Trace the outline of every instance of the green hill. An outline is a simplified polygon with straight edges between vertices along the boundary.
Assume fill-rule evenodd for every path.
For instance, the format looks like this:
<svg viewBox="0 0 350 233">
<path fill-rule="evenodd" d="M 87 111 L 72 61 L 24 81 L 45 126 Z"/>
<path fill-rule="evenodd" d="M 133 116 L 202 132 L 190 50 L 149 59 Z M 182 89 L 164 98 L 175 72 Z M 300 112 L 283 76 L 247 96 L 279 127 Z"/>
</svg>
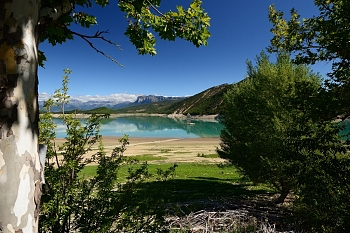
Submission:
<svg viewBox="0 0 350 233">
<path fill-rule="evenodd" d="M 193 96 L 187 98 L 183 100 L 173 104 L 168 108 L 169 113 L 181 114 L 202 115 L 210 115 L 221 114 L 223 110 L 223 104 L 224 94 L 230 86 L 229 84 L 221 84 L 223 85 L 213 87 Z"/>
</svg>

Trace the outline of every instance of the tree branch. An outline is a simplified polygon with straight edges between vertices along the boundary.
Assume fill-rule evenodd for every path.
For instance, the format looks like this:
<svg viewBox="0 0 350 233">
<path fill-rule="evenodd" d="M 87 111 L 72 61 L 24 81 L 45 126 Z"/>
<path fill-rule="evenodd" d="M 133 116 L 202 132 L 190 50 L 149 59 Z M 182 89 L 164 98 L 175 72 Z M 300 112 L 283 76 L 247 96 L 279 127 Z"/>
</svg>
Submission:
<svg viewBox="0 0 350 233">
<path fill-rule="evenodd" d="M 166 16 L 161 12 L 148 0 L 147 1 L 147 2 L 151 7 L 153 10 L 154 10 L 160 15 L 164 17 Z"/>
<path fill-rule="evenodd" d="M 115 63 L 122 67 L 124 67 L 124 66 L 112 57 L 95 47 L 94 44 L 89 40 L 92 39 L 99 39 L 101 40 L 117 47 L 122 51 L 121 45 L 118 44 L 112 41 L 107 39 L 103 36 L 102 35 L 106 33 L 108 33 L 108 31 L 98 31 L 94 34 L 96 35 L 84 35 L 77 32 L 71 31 L 70 29 L 66 28 L 72 35 L 75 35 L 81 38 L 88 43 L 90 47 L 96 51 L 96 52 L 101 54 L 109 59 Z"/>
<path fill-rule="evenodd" d="M 160 15 L 164 17 L 166 16 L 156 8 L 158 7 L 156 7 L 148 0 L 146 0 L 150 7 L 154 10 Z M 127 0 L 119 0 L 120 3 L 120 1 L 128 3 L 132 5 L 132 2 L 131 2 Z"/>
<path fill-rule="evenodd" d="M 62 1 L 58 1 L 62 4 L 55 6 L 43 6 L 40 11 L 40 23 L 44 22 L 46 21 L 42 19 L 50 19 L 53 21 L 57 20 L 60 17 L 65 14 L 70 13 L 73 8 L 73 4 L 68 0 L 64 0 Z"/>
</svg>

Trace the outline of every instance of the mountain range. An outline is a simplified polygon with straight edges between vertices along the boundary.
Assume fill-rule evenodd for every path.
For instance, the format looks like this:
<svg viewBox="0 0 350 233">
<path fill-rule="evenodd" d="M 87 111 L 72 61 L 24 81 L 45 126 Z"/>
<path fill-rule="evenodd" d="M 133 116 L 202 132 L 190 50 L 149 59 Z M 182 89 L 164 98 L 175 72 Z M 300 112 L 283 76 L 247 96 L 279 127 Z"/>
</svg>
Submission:
<svg viewBox="0 0 350 233">
<path fill-rule="evenodd" d="M 170 97 L 151 95 L 146 95 L 138 96 L 135 101 L 117 101 L 113 99 L 105 100 L 101 99 L 101 100 L 96 99 L 87 101 L 84 101 L 71 97 L 69 104 L 65 104 L 65 111 L 73 111 L 95 113 L 93 112 L 99 113 L 102 111 L 112 113 L 149 113 L 172 114 L 181 114 L 202 115 L 209 115 L 222 114 L 224 106 L 223 108 L 224 95 L 230 86 L 229 84 L 223 84 L 208 89 L 193 96 L 187 97 Z M 51 108 L 51 112 L 58 112 L 61 110 L 57 105 Z M 39 105 L 42 110 L 44 101 L 40 99 Z"/>
<path fill-rule="evenodd" d="M 80 110 L 89 110 L 104 107 L 111 109 L 117 109 L 127 107 L 140 105 L 157 102 L 171 100 L 181 100 L 186 97 L 170 97 L 151 95 L 142 95 L 137 97 L 136 101 L 132 102 L 133 101 L 119 101 L 112 99 L 107 99 L 109 100 L 104 99 L 98 100 L 98 99 L 83 101 L 77 98 L 71 97 L 68 104 L 65 104 L 65 111 Z M 53 106 L 51 109 L 52 112 L 60 111 L 60 106 Z M 43 109 L 44 100 L 40 99 L 39 104 L 40 109 Z"/>
</svg>

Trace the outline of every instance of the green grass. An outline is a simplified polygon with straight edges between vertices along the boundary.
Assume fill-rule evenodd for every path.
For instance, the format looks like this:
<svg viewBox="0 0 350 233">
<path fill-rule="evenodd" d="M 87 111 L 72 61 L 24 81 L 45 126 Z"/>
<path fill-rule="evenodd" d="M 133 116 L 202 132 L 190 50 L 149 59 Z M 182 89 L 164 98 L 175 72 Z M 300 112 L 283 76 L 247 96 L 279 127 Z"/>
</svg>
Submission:
<svg viewBox="0 0 350 233">
<path fill-rule="evenodd" d="M 128 157 L 128 158 L 140 161 L 152 161 L 167 160 L 167 158 L 160 156 L 155 156 L 151 154 L 141 154 L 143 155 L 129 156 Z"/>
<path fill-rule="evenodd" d="M 221 166 L 216 164 L 200 163 L 178 163 L 172 179 L 161 181 L 157 180 L 155 175 L 147 182 L 134 183 L 132 192 L 127 193 L 125 201 L 130 205 L 130 210 L 133 215 L 135 210 L 141 210 L 153 214 L 156 212 L 162 215 L 169 214 L 177 216 L 184 216 L 188 214 L 202 210 L 216 210 L 224 205 L 228 203 L 239 203 L 240 199 L 243 198 L 271 192 L 269 188 L 265 186 L 256 186 L 251 183 L 241 181 L 241 176 L 235 167 L 227 165 Z M 136 168 L 140 165 L 127 165 L 120 168 L 118 175 L 118 183 L 124 183 L 128 174 L 128 169 L 132 168 Z M 166 170 L 174 165 L 169 163 L 167 164 L 148 164 L 148 171 L 152 174 L 157 174 L 158 169 Z M 241 231 L 239 224 L 234 232 L 254 232 L 256 225 L 249 226 L 243 225 Z M 96 166 L 89 166 L 84 168 L 82 173 L 86 176 L 92 176 L 96 171 Z M 190 232 L 188 231 L 175 231 L 170 232 Z M 248 227 L 252 227 L 251 231 Z"/>
<path fill-rule="evenodd" d="M 139 183 L 135 195 L 141 198 L 146 196 L 150 199 L 155 198 L 163 198 L 164 203 L 172 203 L 172 206 L 186 203 L 186 207 L 189 212 L 198 210 L 203 208 L 203 204 L 208 205 L 214 201 L 227 200 L 247 196 L 270 192 L 271 190 L 265 186 L 254 186 L 252 183 L 242 182 L 240 175 L 234 167 L 230 166 L 219 166 L 215 164 L 181 163 L 176 167 L 175 173 L 172 179 L 165 181 L 157 181 L 157 169 L 166 170 L 174 164 L 149 164 L 148 169 L 150 174 L 154 174 L 148 182 Z M 122 166 L 119 171 L 118 178 L 118 182 L 124 182 L 128 174 L 128 169 L 137 167 L 139 165 L 130 165 L 126 166 Z M 82 175 L 88 177 L 94 175 L 96 168 L 95 166 L 88 166 L 82 171 Z"/>
<path fill-rule="evenodd" d="M 136 195 L 141 198 L 146 196 L 150 199 L 157 199 L 162 198 L 163 202 L 167 204 L 172 211 L 177 211 L 181 205 L 181 209 L 184 213 L 188 213 L 211 207 L 219 202 L 232 200 L 243 197 L 264 193 L 271 191 L 265 186 L 255 186 L 251 183 L 245 183 L 241 182 L 241 177 L 235 168 L 231 166 L 220 167 L 214 164 L 182 163 L 184 164 L 179 164 L 172 179 L 163 182 L 157 181 L 154 176 L 150 182 L 139 183 Z M 161 164 L 163 165 L 149 164 L 149 172 L 155 174 L 158 168 L 164 170 L 171 166 L 171 164 Z M 121 169 L 121 174 L 125 174 L 126 170 Z"/>
<path fill-rule="evenodd" d="M 209 164 L 189 163 L 183 163 L 178 165 L 176 169 L 176 173 L 174 178 L 181 179 L 207 179 L 214 178 L 223 181 L 223 180 L 231 182 L 236 182 L 240 179 L 240 175 L 238 174 L 236 169 L 233 167 L 228 167 L 220 168 L 218 165 L 214 164 Z"/>
<path fill-rule="evenodd" d="M 87 177 L 85 178 L 94 177 L 92 176 L 96 175 L 97 166 L 89 165 L 90 166 L 85 166 L 84 169 L 78 174 L 82 177 Z"/>
<path fill-rule="evenodd" d="M 177 167 L 175 172 L 174 179 L 197 180 L 209 179 L 214 180 L 218 180 L 228 182 L 240 182 L 240 176 L 235 168 L 230 166 L 226 166 L 222 168 L 215 164 L 209 164 L 187 163 L 180 163 Z M 160 169 L 165 170 L 174 164 L 148 164 L 148 169 L 151 174 L 155 174 L 159 168 Z M 87 166 L 82 170 L 80 175 L 87 177 L 93 177 L 96 173 L 96 166 Z M 128 169 L 133 167 L 137 168 L 137 165 L 129 165 L 127 166 L 122 166 L 119 171 L 119 175 L 120 179 L 124 179 L 128 173 Z"/>
</svg>

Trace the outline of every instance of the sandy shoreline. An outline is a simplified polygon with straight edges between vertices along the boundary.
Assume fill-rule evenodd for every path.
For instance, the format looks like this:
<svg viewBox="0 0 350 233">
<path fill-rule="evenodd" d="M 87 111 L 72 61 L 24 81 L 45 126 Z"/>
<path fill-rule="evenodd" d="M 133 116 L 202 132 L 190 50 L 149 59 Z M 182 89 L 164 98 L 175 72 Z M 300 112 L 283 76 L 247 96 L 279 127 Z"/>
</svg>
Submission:
<svg viewBox="0 0 350 233">
<path fill-rule="evenodd" d="M 129 144 L 124 154 L 125 156 L 148 155 L 158 156 L 163 159 L 148 162 L 151 163 L 164 163 L 187 162 L 199 162 L 216 163 L 225 162 L 219 158 L 204 158 L 197 155 L 203 155 L 215 154 L 220 144 L 220 138 L 149 138 L 129 138 Z M 103 137 L 103 144 L 107 153 L 110 153 L 116 146 L 120 145 L 119 138 L 117 137 Z M 95 147 L 93 151 L 89 152 L 88 156 L 96 152 L 97 148 Z M 64 140 L 62 139 L 57 139 L 58 144 Z"/>
</svg>

